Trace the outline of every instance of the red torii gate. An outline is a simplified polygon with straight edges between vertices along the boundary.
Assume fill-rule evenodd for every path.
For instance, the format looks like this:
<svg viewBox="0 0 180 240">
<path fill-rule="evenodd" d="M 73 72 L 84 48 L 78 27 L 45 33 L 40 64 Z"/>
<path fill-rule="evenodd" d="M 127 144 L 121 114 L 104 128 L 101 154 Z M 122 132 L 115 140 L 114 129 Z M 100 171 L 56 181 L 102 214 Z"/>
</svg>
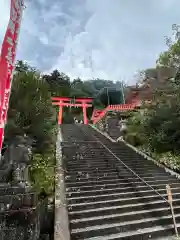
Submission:
<svg viewBox="0 0 180 240">
<path fill-rule="evenodd" d="M 52 97 L 52 101 L 55 101 L 51 103 L 53 104 L 51 105 L 55 105 L 59 106 L 58 123 L 58 124 L 62 124 L 63 107 L 82 107 L 83 113 L 84 124 L 88 124 L 87 113 L 87 109 L 88 107 L 92 107 L 92 104 L 89 104 L 93 102 L 92 98 L 78 98 L 74 99 L 66 97 Z M 76 103 L 72 103 L 73 100 Z"/>
</svg>

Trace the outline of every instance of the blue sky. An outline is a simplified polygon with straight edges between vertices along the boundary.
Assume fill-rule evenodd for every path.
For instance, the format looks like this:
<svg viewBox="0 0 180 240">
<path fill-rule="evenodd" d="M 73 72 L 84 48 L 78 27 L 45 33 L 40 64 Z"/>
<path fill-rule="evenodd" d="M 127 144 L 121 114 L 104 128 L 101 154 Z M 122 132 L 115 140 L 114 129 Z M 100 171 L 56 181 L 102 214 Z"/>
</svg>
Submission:
<svg viewBox="0 0 180 240">
<path fill-rule="evenodd" d="M 55 68 L 66 73 L 72 78 L 79 77 L 85 79 L 98 77 L 104 79 L 121 80 L 132 83 L 139 70 L 154 66 L 157 58 L 160 52 L 166 49 L 164 36 L 171 36 L 172 31 L 171 27 L 173 23 L 180 24 L 180 0 L 76 0 L 25 0 L 27 8 L 24 12 L 17 54 L 17 59 L 25 60 L 42 71 L 48 72 Z M 0 0 L 0 43 L 1 45 L 9 17 L 9 0 Z"/>
</svg>

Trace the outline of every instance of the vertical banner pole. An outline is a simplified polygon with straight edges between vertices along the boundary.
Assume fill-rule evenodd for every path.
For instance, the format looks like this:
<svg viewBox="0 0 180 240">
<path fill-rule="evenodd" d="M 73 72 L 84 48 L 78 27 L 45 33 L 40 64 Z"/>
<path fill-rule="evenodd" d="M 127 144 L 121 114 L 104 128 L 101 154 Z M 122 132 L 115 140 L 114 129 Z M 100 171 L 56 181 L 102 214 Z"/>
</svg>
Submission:
<svg viewBox="0 0 180 240">
<path fill-rule="evenodd" d="M 7 113 L 9 102 L 10 93 L 11 89 L 12 77 L 14 69 L 14 65 L 16 53 L 17 44 L 18 40 L 21 21 L 22 17 L 22 13 L 24 6 L 24 0 L 11 0 L 10 18 L 2 46 L 0 60 L 0 158 L 1 156 L 1 152 L 3 141 L 4 129 L 6 122 Z"/>
<path fill-rule="evenodd" d="M 170 207 L 173 221 L 175 233 L 177 238 L 179 237 L 178 231 L 177 227 L 176 220 L 173 207 L 173 202 L 171 189 L 170 185 L 166 185 L 166 189 L 168 198 L 168 200 Z"/>
</svg>

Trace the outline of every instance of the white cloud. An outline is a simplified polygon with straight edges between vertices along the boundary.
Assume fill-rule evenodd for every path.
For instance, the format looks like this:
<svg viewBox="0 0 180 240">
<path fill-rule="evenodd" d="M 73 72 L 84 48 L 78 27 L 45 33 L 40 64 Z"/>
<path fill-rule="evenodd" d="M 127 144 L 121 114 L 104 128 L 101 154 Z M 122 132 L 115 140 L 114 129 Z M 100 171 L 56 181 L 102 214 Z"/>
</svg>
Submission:
<svg viewBox="0 0 180 240">
<path fill-rule="evenodd" d="M 47 36 L 44 35 L 43 37 L 43 35 L 39 37 L 39 39 L 44 45 L 48 45 L 49 41 L 47 37 Z"/>
<path fill-rule="evenodd" d="M 166 0 L 166 4 L 163 8 L 163 14 L 161 14 L 163 1 L 159 1 L 159 6 L 153 1 L 138 1 L 139 5 L 136 1 L 122 1 L 116 0 L 112 1 L 108 0 L 86 0 L 86 9 L 92 12 L 91 16 L 84 27 L 86 35 L 79 33 L 71 37 L 71 41 L 67 41 L 63 52 L 59 57 L 54 67 L 63 69 L 72 76 L 80 76 L 88 78 L 95 77 L 118 80 L 123 78 L 127 81 L 131 81 L 132 76 L 139 70 L 145 68 L 154 66 L 158 54 L 165 49 L 164 38 L 165 35 L 171 34 L 171 26 L 174 22 L 174 19 L 180 21 L 180 16 L 171 14 L 168 7 L 173 7 L 178 1 L 171 2 Z M 69 50 L 72 46 L 73 52 L 70 62 L 69 58 Z"/>
<path fill-rule="evenodd" d="M 46 0 L 32 0 L 27 2 L 27 8 L 24 13 L 18 50 L 18 58 L 27 60 L 45 72 L 56 68 L 67 73 L 72 77 L 81 77 L 85 79 L 95 77 L 117 80 L 121 78 L 127 81 L 132 81 L 132 76 L 139 70 L 145 68 L 154 66 L 158 54 L 166 48 L 164 38 L 165 35 L 171 36 L 171 25 L 180 22 L 180 17 L 179 13 L 180 5 L 180 0 L 153 0 L 149 1 L 139 0 L 80 0 L 76 1 L 72 0 L 56 0 L 52 1 Z M 2 17 L 0 31 L 0 43 L 2 40 L 2 35 L 8 22 L 8 7 L 9 1 L 5 0 L 1 0 L 0 5 L 0 14 Z"/>
</svg>

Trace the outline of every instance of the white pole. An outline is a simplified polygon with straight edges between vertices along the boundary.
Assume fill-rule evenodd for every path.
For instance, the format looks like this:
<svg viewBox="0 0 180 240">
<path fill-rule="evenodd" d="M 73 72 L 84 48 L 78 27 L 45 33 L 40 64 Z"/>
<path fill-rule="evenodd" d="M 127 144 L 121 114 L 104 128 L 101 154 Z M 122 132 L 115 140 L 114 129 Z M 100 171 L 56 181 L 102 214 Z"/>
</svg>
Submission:
<svg viewBox="0 0 180 240">
<path fill-rule="evenodd" d="M 125 104 L 124 92 L 123 83 L 121 80 L 121 91 L 123 99 L 123 104 Z"/>
</svg>

